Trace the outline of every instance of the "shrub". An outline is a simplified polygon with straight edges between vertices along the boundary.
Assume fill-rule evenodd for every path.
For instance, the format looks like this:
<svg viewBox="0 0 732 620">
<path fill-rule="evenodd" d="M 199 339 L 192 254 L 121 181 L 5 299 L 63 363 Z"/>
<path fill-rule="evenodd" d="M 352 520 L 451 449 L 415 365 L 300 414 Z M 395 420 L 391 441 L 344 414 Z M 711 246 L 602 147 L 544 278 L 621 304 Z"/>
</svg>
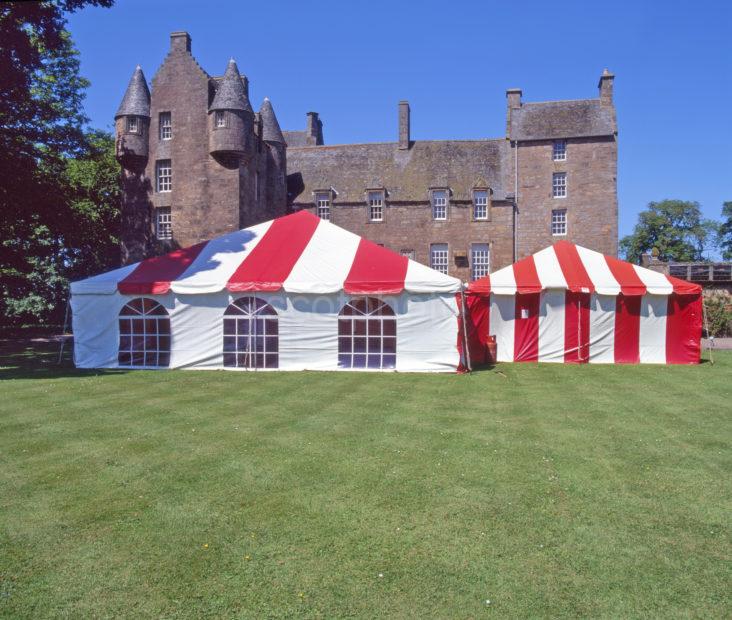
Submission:
<svg viewBox="0 0 732 620">
<path fill-rule="evenodd" d="M 723 337 L 732 335 L 732 296 L 718 294 L 709 296 L 704 298 L 706 317 L 705 332 L 707 327 L 710 335 L 717 337 Z"/>
</svg>

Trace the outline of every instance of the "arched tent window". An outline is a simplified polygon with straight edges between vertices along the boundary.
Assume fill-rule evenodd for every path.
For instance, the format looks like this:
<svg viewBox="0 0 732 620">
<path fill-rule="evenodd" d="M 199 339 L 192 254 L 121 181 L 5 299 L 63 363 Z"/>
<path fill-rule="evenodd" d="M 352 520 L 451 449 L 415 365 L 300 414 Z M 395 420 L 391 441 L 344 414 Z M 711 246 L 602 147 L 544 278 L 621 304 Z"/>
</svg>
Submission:
<svg viewBox="0 0 732 620">
<path fill-rule="evenodd" d="M 167 310 L 157 301 L 147 298 L 136 298 L 125 305 L 119 313 L 119 329 L 120 335 L 118 357 L 119 366 L 134 367 L 168 367 L 170 362 L 170 320 Z"/>
<path fill-rule="evenodd" d="M 261 368 L 278 368 L 278 319 L 275 310 L 263 300 L 253 297 L 244 297 L 236 300 L 228 306 L 225 312 L 224 323 L 224 367 Z"/>
<path fill-rule="evenodd" d="M 339 339 L 339 368 L 349 368 L 390 369 L 396 367 L 396 317 L 392 308 L 381 300 L 371 297 L 352 299 L 340 310 L 338 327 Z"/>
</svg>

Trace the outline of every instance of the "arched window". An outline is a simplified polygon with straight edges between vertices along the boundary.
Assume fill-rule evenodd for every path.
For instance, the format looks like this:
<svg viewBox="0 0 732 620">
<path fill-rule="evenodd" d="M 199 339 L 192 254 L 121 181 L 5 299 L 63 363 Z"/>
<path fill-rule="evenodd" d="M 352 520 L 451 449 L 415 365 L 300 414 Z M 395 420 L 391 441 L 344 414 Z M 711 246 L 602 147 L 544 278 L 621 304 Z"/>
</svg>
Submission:
<svg viewBox="0 0 732 620">
<path fill-rule="evenodd" d="M 396 317 L 391 307 L 377 298 L 366 297 L 351 300 L 340 310 L 338 331 L 339 335 L 339 368 L 349 368 L 389 369 L 396 367 Z"/>
<path fill-rule="evenodd" d="M 278 368 L 278 319 L 275 310 L 263 300 L 253 297 L 244 297 L 236 300 L 225 310 L 224 327 L 224 367 L 261 368 Z"/>
<path fill-rule="evenodd" d="M 119 328 L 120 336 L 118 356 L 118 362 L 120 366 L 136 367 L 168 367 L 170 362 L 170 318 L 165 308 L 155 300 L 147 298 L 137 298 L 127 303 L 120 312 L 119 319 Z"/>
</svg>

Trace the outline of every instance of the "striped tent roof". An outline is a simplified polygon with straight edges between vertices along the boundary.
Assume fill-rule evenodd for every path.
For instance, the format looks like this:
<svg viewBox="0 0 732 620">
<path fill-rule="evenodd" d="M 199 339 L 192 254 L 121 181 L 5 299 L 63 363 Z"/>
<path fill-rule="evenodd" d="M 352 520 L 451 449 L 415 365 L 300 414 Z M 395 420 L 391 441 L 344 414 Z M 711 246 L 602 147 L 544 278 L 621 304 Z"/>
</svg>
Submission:
<svg viewBox="0 0 732 620">
<path fill-rule="evenodd" d="M 325 294 L 343 291 L 349 294 L 398 294 L 404 291 L 416 293 L 449 293 L 459 291 L 461 284 L 459 280 L 436 271 L 349 232 L 306 211 L 300 211 L 161 256 L 151 258 L 72 284 L 71 289 L 73 295 L 122 293 L 131 295 L 176 293 L 181 294 L 205 294 L 227 290 L 231 292 L 282 291 L 293 293 Z"/>
<path fill-rule="evenodd" d="M 470 283 L 468 292 L 483 294 L 512 295 L 518 293 L 533 293 L 548 289 L 562 289 L 574 292 L 595 292 L 602 295 L 643 295 L 647 293 L 656 295 L 685 294 L 697 294 L 701 292 L 701 286 L 686 281 L 671 277 L 565 241 L 559 241 L 553 245 L 485 277 Z"/>
</svg>

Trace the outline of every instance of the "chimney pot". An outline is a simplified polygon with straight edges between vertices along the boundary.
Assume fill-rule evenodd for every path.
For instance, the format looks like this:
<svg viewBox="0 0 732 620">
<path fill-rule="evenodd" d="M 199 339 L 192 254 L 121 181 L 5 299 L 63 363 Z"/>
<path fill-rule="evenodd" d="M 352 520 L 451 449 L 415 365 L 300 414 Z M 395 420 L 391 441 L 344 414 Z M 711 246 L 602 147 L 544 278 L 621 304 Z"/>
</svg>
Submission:
<svg viewBox="0 0 732 620">
<path fill-rule="evenodd" d="M 410 147 L 410 142 L 411 138 L 410 133 L 410 107 L 408 101 L 403 100 L 399 102 L 398 109 L 399 148 L 401 150 L 408 150 Z"/>
</svg>

